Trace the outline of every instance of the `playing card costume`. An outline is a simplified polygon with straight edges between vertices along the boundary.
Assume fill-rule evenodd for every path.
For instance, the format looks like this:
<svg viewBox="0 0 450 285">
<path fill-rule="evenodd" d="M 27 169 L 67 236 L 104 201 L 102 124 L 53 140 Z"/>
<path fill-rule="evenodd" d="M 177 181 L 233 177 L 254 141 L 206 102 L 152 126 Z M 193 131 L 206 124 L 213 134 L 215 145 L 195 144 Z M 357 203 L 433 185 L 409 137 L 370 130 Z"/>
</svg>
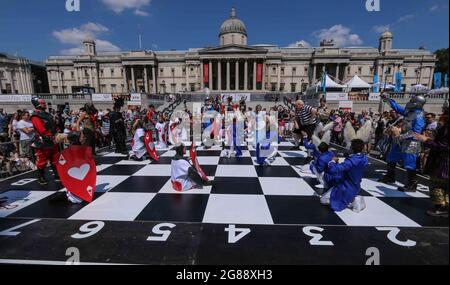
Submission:
<svg viewBox="0 0 450 285">
<path fill-rule="evenodd" d="M 36 133 L 32 145 L 36 151 L 36 164 L 39 184 L 44 185 L 49 184 L 45 177 L 45 169 L 49 161 L 50 161 L 55 180 L 59 181 L 59 177 L 55 165 L 55 157 L 58 152 L 58 147 L 55 143 L 56 127 L 53 117 L 46 111 L 47 107 L 45 100 L 40 98 L 34 97 L 31 102 L 36 109 L 31 118 L 34 129 Z"/>
<path fill-rule="evenodd" d="M 278 132 L 276 126 L 271 128 L 270 123 L 270 118 L 266 121 L 266 117 L 264 111 L 256 116 L 256 129 L 255 133 L 256 151 L 256 157 L 258 165 L 263 165 L 266 163 L 270 164 L 275 158 L 278 151 Z M 265 124 L 269 121 L 269 124 Z"/>
<path fill-rule="evenodd" d="M 83 201 L 92 202 L 94 196 L 96 185 L 96 166 L 91 148 L 84 146 L 72 145 L 67 149 L 58 154 L 58 160 L 56 164 L 59 175 L 60 173 L 61 180 L 67 191 L 66 195 L 68 200 L 73 203 L 80 203 Z"/>
<path fill-rule="evenodd" d="M 388 173 L 379 181 L 386 183 L 392 183 L 396 182 L 395 173 L 396 164 L 401 161 L 408 174 L 408 183 L 403 187 L 399 187 L 399 191 L 410 192 L 416 192 L 418 181 L 416 167 L 417 163 L 417 159 L 421 149 L 421 145 L 419 141 L 414 138 L 414 134 L 421 134 L 425 127 L 425 123 L 423 107 L 426 103 L 425 97 L 421 96 L 415 96 L 403 107 L 396 103 L 393 99 L 389 99 L 386 95 L 382 95 L 383 100 L 388 101 L 392 109 L 402 116 L 404 116 L 403 125 L 400 135 L 394 138 L 391 149 L 386 158 L 388 165 Z"/>
<path fill-rule="evenodd" d="M 156 149 L 164 149 L 168 148 L 169 124 L 168 123 L 163 121 L 164 120 L 160 120 L 156 125 L 156 127 L 158 135 L 158 144 L 156 145 Z"/>
</svg>

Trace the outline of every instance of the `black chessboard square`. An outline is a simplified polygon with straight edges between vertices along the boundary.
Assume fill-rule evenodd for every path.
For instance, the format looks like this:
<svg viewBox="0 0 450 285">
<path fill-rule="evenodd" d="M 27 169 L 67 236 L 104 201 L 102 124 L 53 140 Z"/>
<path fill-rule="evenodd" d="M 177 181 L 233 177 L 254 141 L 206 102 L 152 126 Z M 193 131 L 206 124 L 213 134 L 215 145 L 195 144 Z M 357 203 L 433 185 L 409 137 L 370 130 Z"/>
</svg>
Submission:
<svg viewBox="0 0 450 285">
<path fill-rule="evenodd" d="M 333 211 L 329 206 L 320 205 L 320 198 L 317 196 L 265 196 L 267 202 L 274 222 L 276 224 L 300 224 L 319 225 L 323 224 L 330 225 L 346 225 Z"/>
<path fill-rule="evenodd" d="M 73 204 L 68 201 L 51 203 L 50 200 L 60 193 L 55 193 L 24 208 L 10 215 L 9 217 L 32 218 L 62 219 L 66 219 L 70 217 L 83 208 L 89 204 L 85 202 L 78 204 Z M 94 193 L 94 200 L 98 199 L 98 198 L 105 193 Z"/>
<path fill-rule="evenodd" d="M 203 171 L 206 175 L 207 176 L 214 177 L 216 173 L 217 167 L 217 165 L 201 165 L 201 167 Z"/>
<path fill-rule="evenodd" d="M 99 172 L 98 175 L 132 175 L 137 172 L 145 166 L 143 165 L 113 165 Z"/>
<path fill-rule="evenodd" d="M 154 176 L 130 176 L 124 181 L 115 187 L 109 192 L 115 192 L 148 193 L 155 193 L 159 192 L 162 187 L 170 180 L 170 177 Z"/>
<path fill-rule="evenodd" d="M 231 158 L 225 157 L 221 157 L 219 161 L 219 165 L 253 165 L 252 158 L 250 157 L 229 157 Z"/>
<path fill-rule="evenodd" d="M 250 177 L 238 177 L 240 178 L 232 177 L 215 177 L 213 186 L 211 192 L 213 194 L 247 194 L 264 195 L 258 178 Z"/>
<path fill-rule="evenodd" d="M 141 212 L 135 220 L 148 221 L 180 222 L 202 222 L 209 196 L 210 195 L 194 194 L 157 194 L 152 200 Z"/>
<path fill-rule="evenodd" d="M 265 166 L 255 166 L 255 167 L 258 177 L 300 177 L 295 170 L 291 169 L 293 168 L 289 166 L 273 166 L 269 167 Z"/>
</svg>

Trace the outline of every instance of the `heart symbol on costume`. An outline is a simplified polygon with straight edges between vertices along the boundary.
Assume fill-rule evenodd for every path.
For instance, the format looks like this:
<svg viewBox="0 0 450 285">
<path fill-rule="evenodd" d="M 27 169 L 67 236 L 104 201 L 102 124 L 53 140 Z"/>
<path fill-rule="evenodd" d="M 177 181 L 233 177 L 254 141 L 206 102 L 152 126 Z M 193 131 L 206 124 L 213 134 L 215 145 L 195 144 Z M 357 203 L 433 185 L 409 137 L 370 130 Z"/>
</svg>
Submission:
<svg viewBox="0 0 450 285">
<path fill-rule="evenodd" d="M 76 167 L 69 169 L 68 173 L 70 177 L 74 178 L 78 180 L 83 181 L 90 169 L 90 165 L 88 164 L 83 164 L 80 168 L 76 168 Z"/>
<path fill-rule="evenodd" d="M 64 157 L 62 156 L 64 155 L 60 155 L 59 162 L 63 167 L 66 163 L 66 161 Z"/>
</svg>

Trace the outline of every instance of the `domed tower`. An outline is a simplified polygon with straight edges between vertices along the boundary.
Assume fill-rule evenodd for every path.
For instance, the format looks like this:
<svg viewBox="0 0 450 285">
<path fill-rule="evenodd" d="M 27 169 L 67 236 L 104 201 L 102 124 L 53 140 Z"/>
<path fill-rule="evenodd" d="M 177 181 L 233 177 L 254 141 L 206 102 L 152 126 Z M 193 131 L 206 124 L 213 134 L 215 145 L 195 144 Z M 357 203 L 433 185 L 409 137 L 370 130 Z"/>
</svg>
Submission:
<svg viewBox="0 0 450 285">
<path fill-rule="evenodd" d="M 94 40 L 94 39 L 89 36 L 83 41 L 83 42 L 85 49 L 85 55 L 95 56 L 96 54 L 96 44 Z"/>
<path fill-rule="evenodd" d="M 393 34 L 388 30 L 386 30 L 381 36 L 379 42 L 379 51 L 382 52 L 393 49 L 392 48 L 393 38 Z"/>
<path fill-rule="evenodd" d="M 237 45 L 247 45 L 247 33 L 245 24 L 241 20 L 236 17 L 236 9 L 232 7 L 230 18 L 225 21 L 222 25 L 220 31 L 219 37 L 221 46 L 234 44 Z"/>
</svg>

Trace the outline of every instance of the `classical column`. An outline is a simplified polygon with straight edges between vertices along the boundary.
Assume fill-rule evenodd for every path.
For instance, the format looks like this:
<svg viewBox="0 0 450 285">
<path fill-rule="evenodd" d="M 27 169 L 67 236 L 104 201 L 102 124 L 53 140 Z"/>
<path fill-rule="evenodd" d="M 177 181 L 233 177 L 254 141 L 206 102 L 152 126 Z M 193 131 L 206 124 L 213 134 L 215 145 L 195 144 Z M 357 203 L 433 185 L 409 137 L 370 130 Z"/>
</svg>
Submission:
<svg viewBox="0 0 450 285">
<path fill-rule="evenodd" d="M 226 90 L 229 91 L 230 89 L 230 83 L 231 79 L 230 72 L 231 71 L 230 66 L 230 62 L 231 61 L 227 60 L 227 80 L 226 87 L 227 85 Z"/>
<path fill-rule="evenodd" d="M 58 93 L 62 93 L 61 88 L 62 90 L 60 76 L 61 75 L 60 72 L 59 67 L 56 72 L 57 83 L 58 87 Z"/>
<path fill-rule="evenodd" d="M 269 74 L 269 72 L 267 72 L 267 68 L 263 62 L 262 71 L 262 88 L 260 89 L 265 90 L 266 78 L 266 73 Z"/>
<path fill-rule="evenodd" d="M 235 90 L 239 90 L 239 62 L 240 61 L 236 60 L 235 67 L 236 71 L 235 69 Z"/>
<path fill-rule="evenodd" d="M 278 70 L 277 85 L 277 90 L 280 91 L 281 91 L 281 65 L 278 65 L 277 72 Z"/>
<path fill-rule="evenodd" d="M 147 66 L 145 64 L 144 67 L 144 79 L 145 89 L 144 87 L 145 93 L 149 93 L 148 82 Z"/>
<path fill-rule="evenodd" d="M 219 60 L 218 63 L 218 74 L 217 72 L 218 76 L 218 90 L 222 90 L 222 84 L 221 69 L 221 60 Z"/>
<path fill-rule="evenodd" d="M 316 64 L 313 64 L 313 68 L 312 81 L 312 85 L 314 84 L 316 80 L 317 66 Z"/>
<path fill-rule="evenodd" d="M 152 71 L 153 87 L 153 93 L 155 93 L 156 95 L 157 91 L 157 86 L 156 71 L 156 66 L 152 66 Z"/>
<path fill-rule="evenodd" d="M 253 65 L 253 84 L 252 89 L 254 90 L 258 89 L 256 88 L 257 82 L 257 62 L 258 61 L 254 60 Z"/>
<path fill-rule="evenodd" d="M 79 86 L 80 86 L 79 81 L 78 73 L 78 69 L 76 67 L 74 70 L 76 85 Z"/>
<path fill-rule="evenodd" d="M 201 77 L 200 75 L 201 79 L 200 77 L 201 81 L 201 88 L 203 91 L 205 87 L 204 76 L 204 63 L 205 62 L 201 61 L 200 66 L 200 73 Z"/>
<path fill-rule="evenodd" d="M 189 73 L 190 69 L 189 66 L 185 66 L 185 80 L 186 91 L 189 90 L 190 90 L 189 83 Z M 181 90 L 184 91 L 185 91 L 185 90 Z"/>
<path fill-rule="evenodd" d="M 244 90 L 248 90 L 248 62 L 249 61 L 245 60 L 244 67 Z"/>
<path fill-rule="evenodd" d="M 134 68 L 135 67 L 131 66 L 131 72 L 132 82 L 132 86 L 133 92 L 136 92 L 136 86 L 135 77 Z"/>
<path fill-rule="evenodd" d="M 127 77 L 127 71 L 126 66 L 123 66 L 123 72 L 122 77 L 123 75 L 124 88 L 123 92 L 128 92 L 129 89 Z"/>
<path fill-rule="evenodd" d="M 210 60 L 209 63 L 209 71 L 208 69 L 209 75 L 209 89 L 212 90 L 213 90 L 213 75 L 212 64 L 212 60 Z"/>
<path fill-rule="evenodd" d="M 433 73 L 433 67 L 430 67 L 430 73 L 429 73 L 430 75 L 428 84 L 428 88 L 431 88 L 432 87 L 434 74 Z"/>
<path fill-rule="evenodd" d="M 340 64 L 337 64 L 336 69 L 336 78 L 339 80 L 341 80 L 339 75 L 340 69 Z"/>
</svg>

